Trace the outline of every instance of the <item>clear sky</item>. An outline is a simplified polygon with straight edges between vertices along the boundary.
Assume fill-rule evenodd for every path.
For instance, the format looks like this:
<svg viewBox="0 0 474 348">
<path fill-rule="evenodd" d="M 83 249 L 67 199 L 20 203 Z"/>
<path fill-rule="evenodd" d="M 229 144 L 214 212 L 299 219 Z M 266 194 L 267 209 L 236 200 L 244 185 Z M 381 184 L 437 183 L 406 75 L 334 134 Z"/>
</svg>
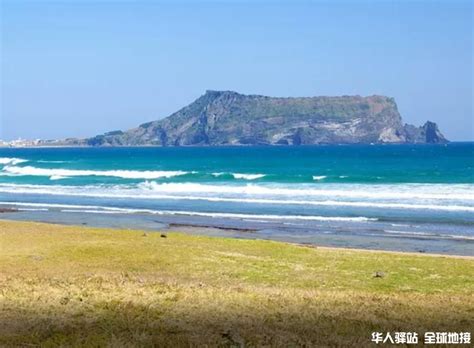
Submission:
<svg viewBox="0 0 474 348">
<path fill-rule="evenodd" d="M 428 119 L 436 122 L 450 140 L 474 140 L 473 111 L 473 8 L 471 0 L 416 1 L 263 1 L 116 1 L 67 0 L 61 1 L 1 0 L 1 94 L 0 138 L 54 138 L 90 136 L 112 130 L 131 128 L 148 121 L 165 117 L 191 102 L 209 89 L 275 96 L 360 95 L 382 94 L 394 97 L 405 122 L 420 125 Z"/>
</svg>

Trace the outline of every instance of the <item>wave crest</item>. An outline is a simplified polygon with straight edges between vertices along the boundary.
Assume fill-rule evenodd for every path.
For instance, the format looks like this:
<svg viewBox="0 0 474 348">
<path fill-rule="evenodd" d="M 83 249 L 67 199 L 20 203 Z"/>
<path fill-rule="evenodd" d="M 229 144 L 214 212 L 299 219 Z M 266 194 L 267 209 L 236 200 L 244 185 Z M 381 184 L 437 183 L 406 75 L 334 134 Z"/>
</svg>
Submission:
<svg viewBox="0 0 474 348">
<path fill-rule="evenodd" d="M 152 179 L 169 178 L 188 174 L 190 172 L 180 171 L 146 171 L 124 170 L 107 170 L 103 171 L 97 170 L 84 170 L 62 169 L 57 169 L 39 168 L 31 166 L 20 167 L 14 166 L 7 166 L 2 170 L 11 174 L 30 176 L 68 177 L 87 176 L 96 176 L 115 177 L 127 179 Z"/>
<path fill-rule="evenodd" d="M 168 200 L 199 201 L 256 204 L 283 205 L 297 205 L 331 207 L 369 208 L 380 209 L 423 210 L 434 210 L 450 212 L 474 212 L 474 206 L 469 202 L 464 201 L 460 202 L 453 201 L 449 202 L 438 200 L 431 201 L 423 200 L 412 200 L 408 201 L 402 200 L 393 201 L 382 199 L 373 200 L 362 199 L 354 201 L 350 197 L 340 196 L 338 200 L 334 197 L 311 195 L 304 196 L 275 194 L 269 187 L 266 191 L 261 191 L 262 187 L 258 185 L 256 191 L 261 194 L 256 194 L 252 191 L 256 185 L 249 184 L 244 186 L 187 184 L 171 183 L 165 183 L 159 184 L 152 181 L 147 181 L 136 185 L 109 185 L 105 186 L 97 185 L 78 186 L 56 185 L 30 185 L 0 184 L 0 192 L 15 194 L 40 194 L 66 196 L 139 199 L 152 200 Z M 262 192 L 270 192 L 274 194 L 262 194 Z M 304 189 L 304 193 L 313 192 Z M 56 180 L 65 179 L 61 177 Z"/>
<path fill-rule="evenodd" d="M 230 174 L 236 179 L 253 180 L 259 179 L 265 177 L 265 174 L 249 174 L 235 173 Z"/>
<path fill-rule="evenodd" d="M 29 160 L 19 158 L 1 157 L 0 158 L 0 165 L 14 165 L 26 162 Z"/>
<path fill-rule="evenodd" d="M 386 199 L 399 201 L 404 199 L 441 200 L 465 200 L 470 201 L 474 200 L 472 193 L 474 186 L 470 184 L 450 185 L 425 184 L 419 185 L 373 185 L 345 184 L 343 188 L 341 185 L 326 184 L 319 187 L 309 184 L 304 184 L 293 187 L 289 185 L 284 186 L 280 185 L 261 185 L 256 184 L 236 185 L 226 185 L 191 183 L 159 183 L 152 181 L 146 181 L 139 184 L 137 187 L 157 192 L 172 193 L 225 194 L 271 196 L 312 197 L 317 197 L 361 199 Z"/>
<path fill-rule="evenodd" d="M 261 214 L 222 213 L 218 212 L 179 211 L 171 210 L 134 209 L 130 208 L 125 208 L 91 205 L 81 205 L 45 203 L 10 202 L 0 202 L 0 205 L 8 205 L 26 207 L 52 208 L 59 209 L 63 212 L 90 213 L 106 213 L 143 214 L 168 215 L 174 215 L 195 216 L 217 218 L 246 219 L 287 220 L 325 221 L 341 221 L 362 222 L 377 221 L 377 218 L 371 218 L 362 216 L 354 217 L 326 216 L 302 215 L 283 215 Z"/>
<path fill-rule="evenodd" d="M 328 177 L 326 176 L 322 175 L 324 176 L 312 176 L 313 180 L 318 181 L 323 180 Z"/>
</svg>

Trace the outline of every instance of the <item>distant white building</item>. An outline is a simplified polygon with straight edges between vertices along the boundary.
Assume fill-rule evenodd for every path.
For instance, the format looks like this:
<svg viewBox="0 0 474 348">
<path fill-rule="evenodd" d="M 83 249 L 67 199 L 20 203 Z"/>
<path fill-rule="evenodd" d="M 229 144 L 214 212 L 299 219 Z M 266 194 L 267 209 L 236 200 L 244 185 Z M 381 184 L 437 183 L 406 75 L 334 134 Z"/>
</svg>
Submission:
<svg viewBox="0 0 474 348">
<path fill-rule="evenodd" d="M 43 140 L 38 139 L 34 140 L 27 140 L 19 138 L 19 139 L 14 140 L 10 141 L 6 141 L 0 140 L 0 147 L 22 147 L 37 146 L 41 144 Z"/>
</svg>

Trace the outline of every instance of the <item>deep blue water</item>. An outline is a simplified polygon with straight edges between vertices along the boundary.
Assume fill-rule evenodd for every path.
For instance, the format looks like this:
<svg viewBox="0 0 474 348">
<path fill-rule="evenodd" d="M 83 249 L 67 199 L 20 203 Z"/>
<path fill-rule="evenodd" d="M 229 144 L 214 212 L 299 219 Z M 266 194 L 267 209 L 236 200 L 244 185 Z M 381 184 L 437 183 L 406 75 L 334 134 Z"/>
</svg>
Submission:
<svg viewBox="0 0 474 348">
<path fill-rule="evenodd" d="M 371 145 L 276 147 L 225 147 L 219 148 L 199 147 L 177 148 L 78 148 L 0 149 L 0 201 L 3 206 L 14 206 L 21 209 L 20 213 L 8 214 L 8 218 L 15 218 L 91 224 L 152 228 L 171 222 L 257 229 L 251 237 L 277 239 L 331 245 L 404 250 L 420 250 L 474 255 L 474 143 L 452 143 L 447 145 Z"/>
</svg>

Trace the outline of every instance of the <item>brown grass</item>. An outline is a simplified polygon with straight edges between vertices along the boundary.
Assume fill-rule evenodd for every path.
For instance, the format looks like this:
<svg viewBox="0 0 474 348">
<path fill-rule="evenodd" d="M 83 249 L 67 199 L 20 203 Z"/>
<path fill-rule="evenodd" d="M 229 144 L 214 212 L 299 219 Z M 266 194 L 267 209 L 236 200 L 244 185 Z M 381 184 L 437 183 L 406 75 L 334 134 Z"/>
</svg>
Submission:
<svg viewBox="0 0 474 348">
<path fill-rule="evenodd" d="M 268 346 L 277 347 L 300 346 L 369 346 L 372 331 L 469 331 L 474 327 L 474 260 L 467 259 L 310 248 L 274 242 L 203 237 L 172 233 L 161 239 L 159 234 L 140 232 L 0 221 L 0 346 L 80 346 L 87 347 L 170 346 Z M 384 271 L 384 278 L 373 278 L 375 271 Z"/>
</svg>

